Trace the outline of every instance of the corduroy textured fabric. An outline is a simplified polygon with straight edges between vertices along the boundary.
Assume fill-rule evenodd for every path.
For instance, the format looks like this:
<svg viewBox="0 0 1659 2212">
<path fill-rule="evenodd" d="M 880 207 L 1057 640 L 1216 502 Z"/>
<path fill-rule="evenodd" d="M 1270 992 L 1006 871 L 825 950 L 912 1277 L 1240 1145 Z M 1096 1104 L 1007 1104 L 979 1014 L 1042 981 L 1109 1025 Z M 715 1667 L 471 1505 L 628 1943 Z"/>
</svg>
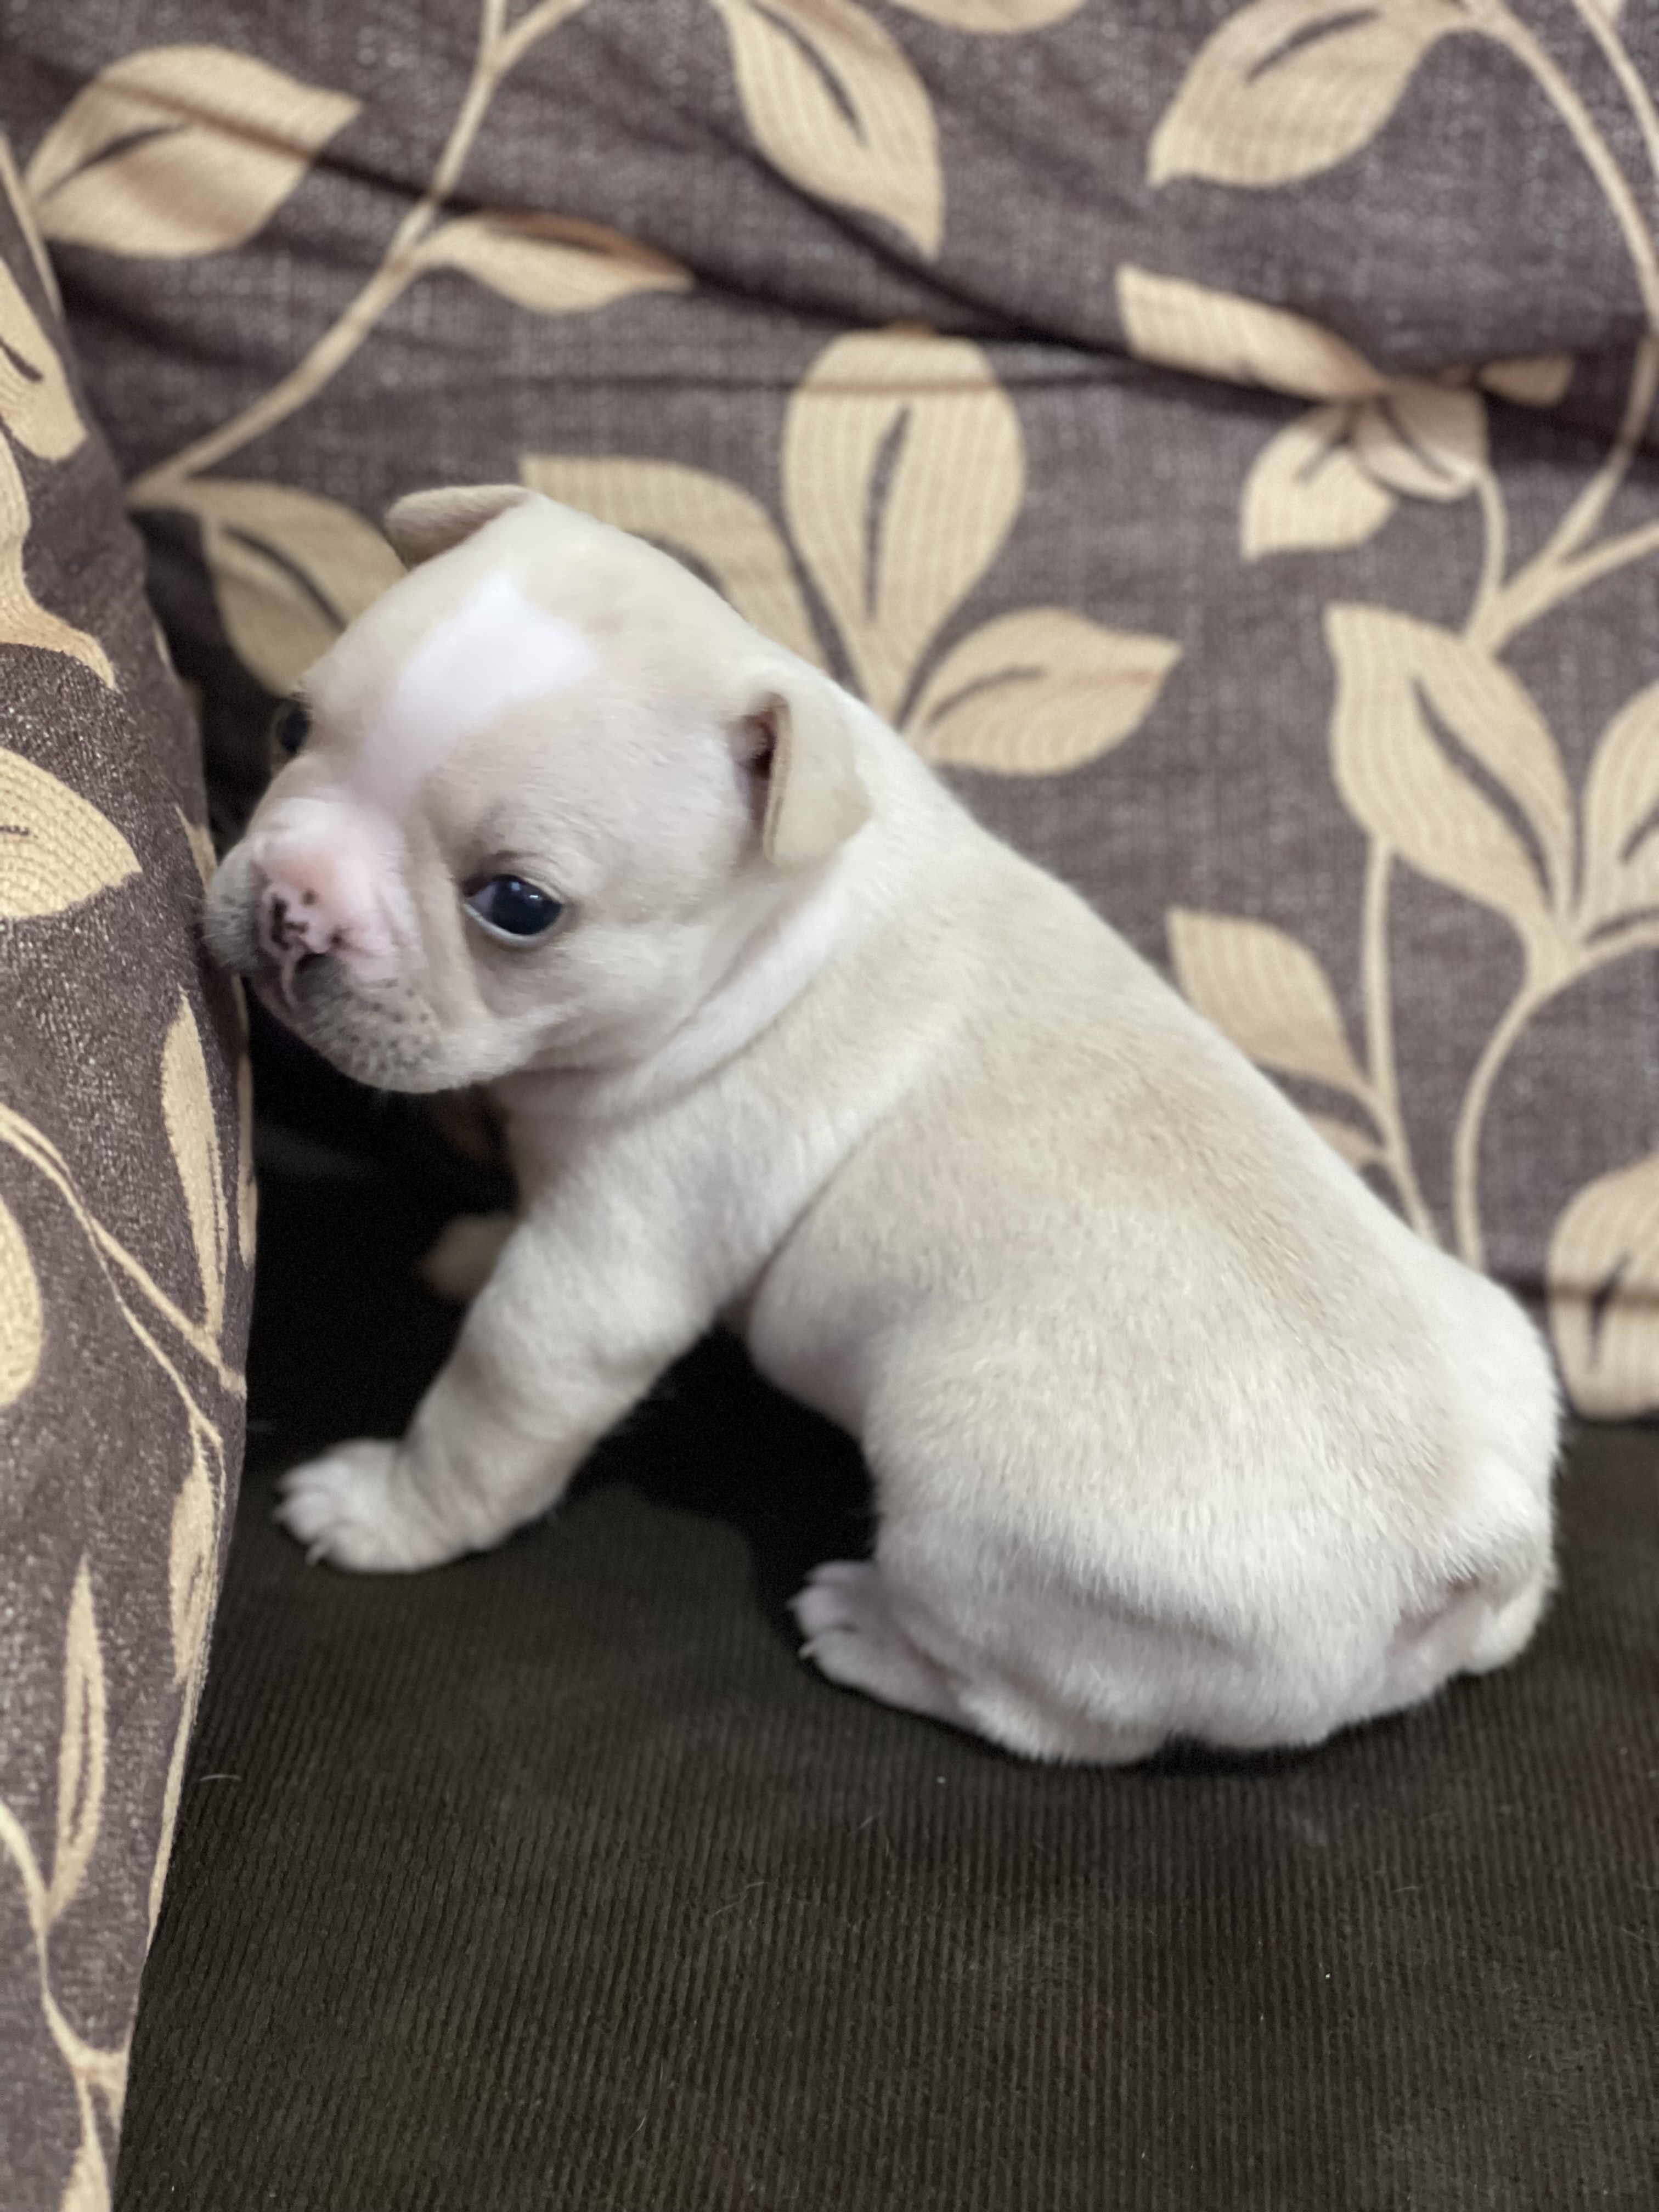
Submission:
<svg viewBox="0 0 1659 2212">
<path fill-rule="evenodd" d="M 866 1493 L 847 1441 L 757 1382 L 734 1347 L 705 1346 L 600 1454 L 565 1510 L 495 1554 L 423 1577 L 362 1580 L 312 1568 L 270 1522 L 270 1472 L 334 1436 L 396 1429 L 447 1341 L 450 1322 L 408 1273 L 447 1204 L 430 1177 L 283 1139 L 270 1150 L 252 1375 L 253 1449 L 167 1896 L 141 2013 L 118 2199 L 124 2212 L 719 2212 L 747 2204 L 810 2212 L 1563 2212 L 1583 2205 L 1650 2212 L 1659 2176 L 1653 1964 L 1655 1431 L 1587 1431 L 1563 1481 L 1565 1585 L 1533 1650 L 1512 1670 L 1304 1757 L 1243 1762 L 1179 1757 L 1134 1772 L 1042 1770 L 831 1689 L 797 1662 L 781 1605 L 809 1565 L 860 1545 Z M 349 1125 L 337 1097 L 310 1135 Z"/>
</svg>

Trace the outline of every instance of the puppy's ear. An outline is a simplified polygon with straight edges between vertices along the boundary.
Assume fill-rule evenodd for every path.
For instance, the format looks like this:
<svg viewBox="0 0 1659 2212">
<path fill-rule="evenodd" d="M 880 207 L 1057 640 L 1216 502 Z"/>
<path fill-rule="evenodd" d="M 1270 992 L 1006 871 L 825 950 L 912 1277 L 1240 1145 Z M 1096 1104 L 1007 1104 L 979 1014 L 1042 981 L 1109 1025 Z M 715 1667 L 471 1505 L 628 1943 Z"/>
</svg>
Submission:
<svg viewBox="0 0 1659 2212">
<path fill-rule="evenodd" d="M 872 801 L 855 765 L 851 730 L 842 696 L 827 682 L 805 681 L 769 690 L 743 722 L 743 750 L 747 766 L 766 787 L 762 826 L 763 849 L 768 860 L 782 873 L 797 873 L 823 861 L 872 816 Z"/>
<path fill-rule="evenodd" d="M 538 495 L 520 485 L 489 485 L 438 489 L 408 495 L 396 501 L 384 517 L 384 533 L 405 565 L 411 568 L 459 544 L 499 515 Z"/>
</svg>

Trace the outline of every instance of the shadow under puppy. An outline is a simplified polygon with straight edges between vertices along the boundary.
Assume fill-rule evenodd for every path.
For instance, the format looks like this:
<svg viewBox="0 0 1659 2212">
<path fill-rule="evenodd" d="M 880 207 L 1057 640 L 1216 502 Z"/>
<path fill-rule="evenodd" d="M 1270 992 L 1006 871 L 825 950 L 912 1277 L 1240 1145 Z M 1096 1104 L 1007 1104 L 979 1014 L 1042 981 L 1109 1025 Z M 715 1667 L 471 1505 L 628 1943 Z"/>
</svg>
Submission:
<svg viewBox="0 0 1659 2212">
<path fill-rule="evenodd" d="M 808 1653 L 830 1679 L 1042 1758 L 1129 1762 L 1176 1735 L 1237 1748 L 1306 1744 L 1510 1659 L 1529 1638 L 1549 1587 L 1558 1405 L 1545 1350 L 1514 1302 L 1401 1224 L 1279 1094 L 1076 896 L 981 829 L 895 732 L 654 548 L 516 487 L 417 494 L 391 511 L 387 534 L 412 568 L 311 670 L 290 719 L 311 728 L 210 888 L 210 941 L 299 1033 L 351 1076 L 407 1091 L 486 1085 L 507 1128 L 522 1210 L 403 1441 L 346 1443 L 287 1477 L 281 1516 L 313 1553 L 352 1570 L 420 1569 L 493 1544 L 557 1500 L 587 1449 L 718 1317 L 738 1330 L 761 1371 L 861 1440 L 880 1516 L 874 1559 L 820 1566 L 794 1602 Z"/>
</svg>

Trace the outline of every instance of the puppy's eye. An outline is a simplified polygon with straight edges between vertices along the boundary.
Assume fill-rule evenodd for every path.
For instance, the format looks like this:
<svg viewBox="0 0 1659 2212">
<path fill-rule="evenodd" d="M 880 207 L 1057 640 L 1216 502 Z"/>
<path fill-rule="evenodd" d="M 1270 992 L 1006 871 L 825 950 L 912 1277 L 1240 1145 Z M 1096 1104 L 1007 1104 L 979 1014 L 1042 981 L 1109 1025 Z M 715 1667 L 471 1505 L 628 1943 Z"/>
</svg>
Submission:
<svg viewBox="0 0 1659 2212">
<path fill-rule="evenodd" d="M 312 719 L 309 708 L 301 700 L 290 699 L 282 703 L 276 711 L 271 722 L 271 737 L 274 746 L 291 757 L 301 750 L 310 730 Z"/>
<path fill-rule="evenodd" d="M 522 941 L 539 937 L 551 928 L 564 910 L 561 901 L 518 876 L 504 875 L 492 878 L 467 894 L 465 902 L 467 909 L 492 935 L 510 941 Z"/>
</svg>

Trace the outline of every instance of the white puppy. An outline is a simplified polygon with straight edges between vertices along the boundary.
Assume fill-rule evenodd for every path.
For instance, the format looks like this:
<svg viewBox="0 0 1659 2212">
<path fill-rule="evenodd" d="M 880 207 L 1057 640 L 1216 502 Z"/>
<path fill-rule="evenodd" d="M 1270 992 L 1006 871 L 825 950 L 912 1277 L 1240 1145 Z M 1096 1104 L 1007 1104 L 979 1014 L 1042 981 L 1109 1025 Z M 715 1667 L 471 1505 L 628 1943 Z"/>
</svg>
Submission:
<svg viewBox="0 0 1659 2212">
<path fill-rule="evenodd" d="M 420 1569 L 493 1544 L 556 1501 L 588 1449 L 718 1317 L 738 1329 L 763 1373 L 857 1436 L 872 1470 L 880 1522 L 874 1560 L 821 1566 L 794 1603 L 810 1655 L 832 1680 L 1042 1758 L 1128 1762 L 1179 1736 L 1237 1748 L 1305 1744 L 1510 1659 L 1529 1638 L 1549 1587 L 1557 1399 L 1543 1347 L 1506 1294 L 1413 1237 L 1261 1076 L 1073 895 L 978 827 L 897 735 L 655 549 L 516 488 L 421 494 L 393 508 L 387 532 L 415 570 L 351 626 L 305 680 L 310 741 L 278 777 L 211 888 L 210 941 L 307 1039 L 354 1076 L 409 1091 L 485 1084 L 507 1127 L 523 1211 L 403 1442 L 345 1443 L 287 1478 L 283 1518 L 313 1553 L 354 1570 Z"/>
</svg>

